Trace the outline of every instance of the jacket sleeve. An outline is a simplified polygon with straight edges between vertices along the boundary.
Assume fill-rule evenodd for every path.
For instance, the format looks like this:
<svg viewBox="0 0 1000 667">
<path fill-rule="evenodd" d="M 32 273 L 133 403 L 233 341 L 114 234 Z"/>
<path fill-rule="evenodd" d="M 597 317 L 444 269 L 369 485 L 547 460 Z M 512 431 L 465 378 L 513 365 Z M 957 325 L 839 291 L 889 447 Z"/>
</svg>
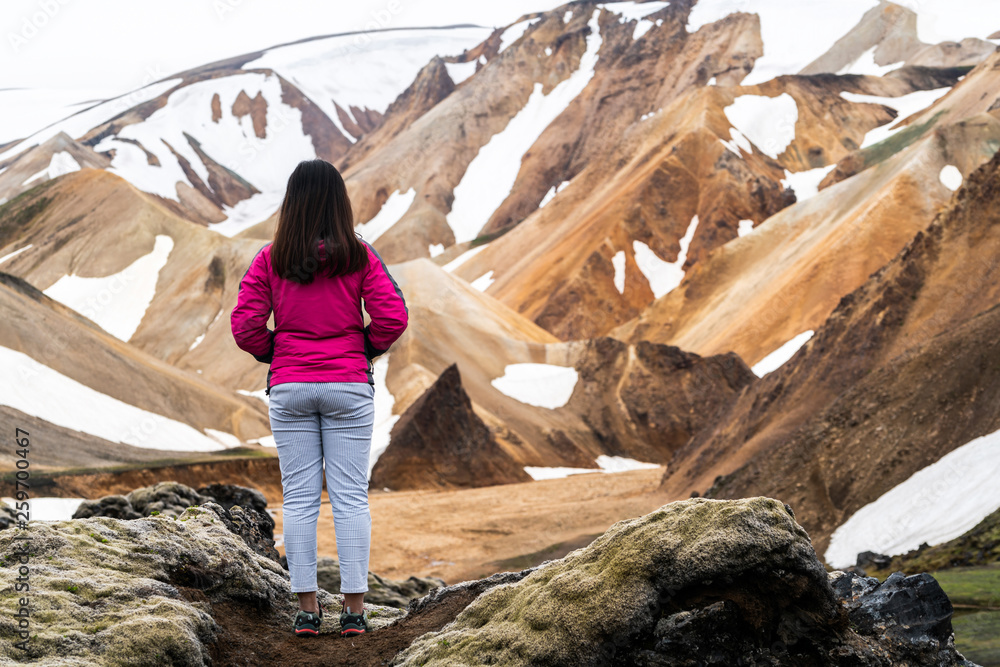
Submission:
<svg viewBox="0 0 1000 667">
<path fill-rule="evenodd" d="M 267 328 L 267 322 L 272 310 L 271 292 L 266 257 L 262 248 L 251 262 L 241 281 L 238 293 L 237 304 L 231 315 L 231 328 L 238 347 L 254 356 L 257 361 L 270 364 L 273 359 L 274 341 L 274 332 Z"/>
<path fill-rule="evenodd" d="M 369 253 L 369 260 L 362 283 L 362 297 L 365 303 L 365 308 L 372 321 L 365 329 L 365 353 L 371 360 L 386 352 L 405 330 L 408 323 L 408 310 L 402 292 L 376 251 L 369 244 L 365 243 Z"/>
</svg>

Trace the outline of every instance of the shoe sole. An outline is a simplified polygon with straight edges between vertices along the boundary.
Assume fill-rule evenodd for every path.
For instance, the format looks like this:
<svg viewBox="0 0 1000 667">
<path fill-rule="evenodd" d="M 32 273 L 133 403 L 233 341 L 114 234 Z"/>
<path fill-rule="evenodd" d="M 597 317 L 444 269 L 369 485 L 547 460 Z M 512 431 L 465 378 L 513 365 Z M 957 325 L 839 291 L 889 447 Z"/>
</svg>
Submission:
<svg viewBox="0 0 1000 667">
<path fill-rule="evenodd" d="M 366 630 L 360 629 L 347 629 L 341 631 L 341 636 L 350 635 L 355 635 L 364 634 Z"/>
<path fill-rule="evenodd" d="M 316 636 L 319 634 L 318 631 L 309 629 L 299 629 L 295 631 L 296 636 Z"/>
</svg>

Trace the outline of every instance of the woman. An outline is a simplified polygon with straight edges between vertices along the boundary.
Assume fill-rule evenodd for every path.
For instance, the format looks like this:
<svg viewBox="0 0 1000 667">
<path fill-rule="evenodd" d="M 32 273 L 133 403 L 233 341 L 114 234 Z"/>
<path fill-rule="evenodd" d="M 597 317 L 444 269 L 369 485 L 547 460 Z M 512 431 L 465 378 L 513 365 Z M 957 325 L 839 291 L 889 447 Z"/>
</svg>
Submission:
<svg viewBox="0 0 1000 667">
<path fill-rule="evenodd" d="M 316 599 L 317 529 L 324 465 L 328 492 L 334 516 L 344 607 L 340 616 L 341 634 L 362 634 L 369 628 L 363 602 L 367 586 L 371 525 L 367 493 L 369 456 L 374 417 L 372 359 L 388 350 L 406 328 L 409 315 L 401 292 L 374 249 L 354 234 L 352 210 L 343 179 L 334 166 L 320 159 L 300 162 L 289 178 L 273 241 L 256 254 L 241 282 L 231 324 L 236 344 L 270 366 L 267 378 L 270 424 L 277 447 L 283 492 L 283 532 L 292 592 L 297 593 L 300 607 L 294 622 L 295 635 L 317 635 L 324 614 Z M 372 322 L 364 327 L 362 300 Z M 267 330 L 267 321 L 273 310 L 274 331 Z"/>
</svg>

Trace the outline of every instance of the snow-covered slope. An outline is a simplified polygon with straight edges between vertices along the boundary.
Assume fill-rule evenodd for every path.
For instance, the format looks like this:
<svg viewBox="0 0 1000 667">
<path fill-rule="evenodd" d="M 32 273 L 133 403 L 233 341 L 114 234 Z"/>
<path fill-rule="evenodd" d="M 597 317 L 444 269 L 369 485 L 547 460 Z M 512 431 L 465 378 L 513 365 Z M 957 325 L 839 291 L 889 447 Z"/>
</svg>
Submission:
<svg viewBox="0 0 1000 667">
<path fill-rule="evenodd" d="M 358 139 L 344 123 L 364 124 L 361 114 L 373 111 L 381 114 L 413 80 L 418 72 L 432 57 L 458 55 L 489 37 L 490 29 L 476 26 L 444 29 L 415 29 L 371 32 L 362 36 L 348 35 L 321 38 L 269 49 L 243 65 L 243 69 L 271 69 L 285 77 L 316 103 L 350 141 Z"/>
</svg>

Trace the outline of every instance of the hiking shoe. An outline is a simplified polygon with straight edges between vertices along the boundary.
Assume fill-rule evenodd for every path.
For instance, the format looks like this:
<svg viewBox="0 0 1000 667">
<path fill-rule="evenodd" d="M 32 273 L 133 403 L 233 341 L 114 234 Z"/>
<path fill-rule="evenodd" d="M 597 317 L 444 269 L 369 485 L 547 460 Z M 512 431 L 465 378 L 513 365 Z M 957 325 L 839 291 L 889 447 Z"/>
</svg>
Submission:
<svg viewBox="0 0 1000 667">
<path fill-rule="evenodd" d="M 323 616 L 323 611 L 322 606 L 318 606 L 318 612 L 316 613 L 299 610 L 294 621 L 294 633 L 298 636 L 314 636 L 318 635 Z"/>
<path fill-rule="evenodd" d="M 365 634 L 369 628 L 366 612 L 364 608 L 360 614 L 349 613 L 345 610 L 340 614 L 341 636 Z"/>
</svg>

